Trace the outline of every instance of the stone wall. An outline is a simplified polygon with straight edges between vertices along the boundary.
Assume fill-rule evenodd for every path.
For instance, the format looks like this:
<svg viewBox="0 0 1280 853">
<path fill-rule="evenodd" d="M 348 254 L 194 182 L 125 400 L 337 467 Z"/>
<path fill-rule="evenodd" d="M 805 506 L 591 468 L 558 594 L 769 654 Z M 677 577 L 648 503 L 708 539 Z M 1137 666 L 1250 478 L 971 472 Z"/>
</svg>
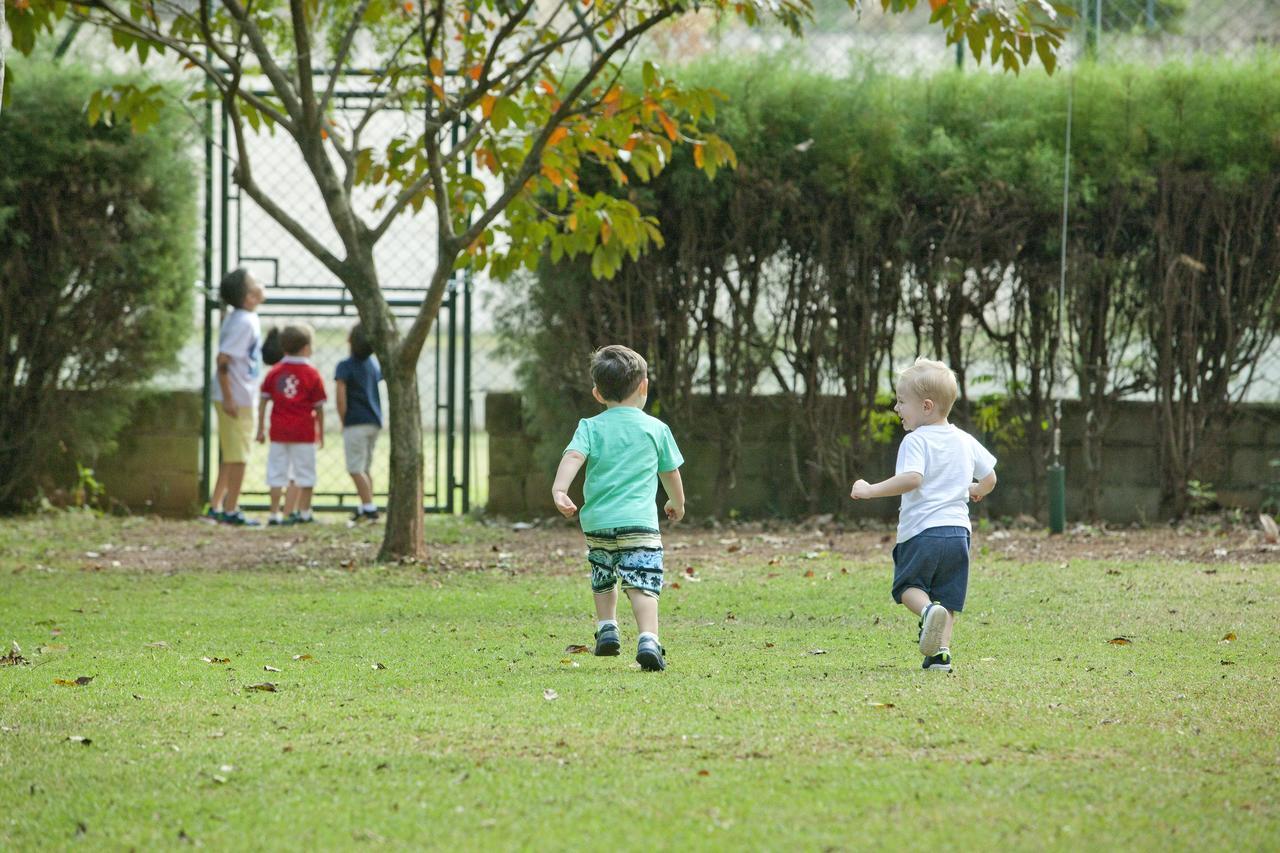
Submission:
<svg viewBox="0 0 1280 853">
<path fill-rule="evenodd" d="M 742 437 L 742 462 L 726 508 L 744 517 L 792 517 L 806 515 L 811 508 L 792 484 L 790 446 L 787 435 L 790 406 L 784 397 L 759 397 L 751 402 Z M 486 403 L 490 458 L 489 511 L 500 516 L 525 518 L 555 514 L 549 497 L 555 464 L 537 462 L 536 437 L 528 432 L 518 393 L 490 393 Z M 1106 439 L 1101 508 L 1102 517 L 1116 523 L 1160 521 L 1160 487 L 1155 410 L 1151 403 L 1119 403 Z M 1280 471 L 1268 463 L 1280 457 L 1280 405 L 1246 406 L 1223 446 L 1209 448 L 1205 480 L 1213 484 L 1222 505 L 1256 509 Z M 702 399 L 694 401 L 694 427 L 676 436 L 686 460 L 682 473 L 691 515 L 706 514 L 717 474 L 719 451 L 712 418 L 697 418 L 698 408 L 709 404 Z M 1030 459 L 1024 449 L 997 450 L 999 487 L 982 508 L 993 516 L 1044 515 L 1043 499 L 1036 500 Z M 1064 404 L 1063 454 L 1068 484 L 1067 504 L 1069 520 L 1083 516 L 1085 479 L 1081 440 L 1084 416 L 1076 404 Z M 851 503 L 846 489 L 821 496 L 819 510 L 854 517 L 896 517 L 896 500 Z M 873 481 L 892 475 L 898 440 L 882 448 L 863 475 Z M 575 500 L 580 498 L 581 474 L 575 484 Z"/>
</svg>

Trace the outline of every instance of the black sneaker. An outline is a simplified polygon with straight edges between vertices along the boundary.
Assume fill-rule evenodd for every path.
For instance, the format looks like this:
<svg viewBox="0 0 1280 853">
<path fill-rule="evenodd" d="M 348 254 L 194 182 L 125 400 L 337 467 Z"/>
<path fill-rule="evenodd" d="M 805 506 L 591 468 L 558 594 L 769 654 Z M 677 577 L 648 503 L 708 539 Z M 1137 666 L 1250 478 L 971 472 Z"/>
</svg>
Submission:
<svg viewBox="0 0 1280 853">
<path fill-rule="evenodd" d="M 294 523 L 293 518 L 271 518 L 268 522 L 268 526 L 288 526 Z"/>
<path fill-rule="evenodd" d="M 298 510 L 288 515 L 287 524 L 309 524 L 314 523 L 315 519 L 314 516 L 304 518 Z"/>
<path fill-rule="evenodd" d="M 375 522 L 379 520 L 379 513 L 377 509 L 366 511 L 358 507 L 351 515 L 351 522 L 358 523 L 362 521 Z"/>
<path fill-rule="evenodd" d="M 620 642 L 618 630 L 616 625 L 606 625 L 595 632 L 596 645 L 594 651 L 595 656 L 616 656 L 620 654 Z"/>
<path fill-rule="evenodd" d="M 221 510 L 216 510 L 211 506 L 206 509 L 205 513 L 201 516 L 202 520 L 210 521 L 216 523 L 220 523 L 223 519 L 223 514 Z"/>
<path fill-rule="evenodd" d="M 639 642 L 636 660 L 644 671 L 660 671 L 665 670 L 665 649 L 658 644 L 655 640 L 649 637 L 644 637 Z"/>
<path fill-rule="evenodd" d="M 934 670 L 948 672 L 952 672 L 952 660 L 950 652 L 944 649 L 934 655 L 925 657 L 922 664 L 922 669 L 927 670 Z"/>
<path fill-rule="evenodd" d="M 247 518 L 241 510 L 233 512 L 224 512 L 220 520 L 221 523 L 233 526 L 256 527 L 261 526 L 261 522 L 257 520 Z"/>
</svg>

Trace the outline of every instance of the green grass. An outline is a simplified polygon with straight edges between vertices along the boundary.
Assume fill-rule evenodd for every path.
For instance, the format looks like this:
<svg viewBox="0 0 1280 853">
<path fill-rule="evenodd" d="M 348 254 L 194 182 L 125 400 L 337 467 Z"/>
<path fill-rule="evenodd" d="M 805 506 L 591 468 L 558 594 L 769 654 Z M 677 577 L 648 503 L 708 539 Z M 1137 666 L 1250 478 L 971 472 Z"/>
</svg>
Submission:
<svg viewBox="0 0 1280 853">
<path fill-rule="evenodd" d="M 437 554 L 465 546 L 483 554 L 502 537 L 499 567 L 466 572 L 412 567 L 342 569 L 336 558 L 288 569 L 222 572 L 215 552 L 202 572 L 82 571 L 82 551 L 119 538 L 118 521 L 6 520 L 0 541 L 0 629 L 20 643 L 35 665 L 0 668 L 0 849 L 170 847 L 186 837 L 214 849 L 395 847 L 573 849 L 1125 848 L 1273 848 L 1280 844 L 1280 655 L 1277 566 L 1233 567 L 1126 561 L 1041 564 L 988 555 L 976 561 L 968 610 L 955 632 L 956 672 L 949 676 L 919 671 L 913 619 L 887 601 L 888 569 L 882 560 L 819 559 L 780 565 L 698 563 L 702 579 L 663 594 L 663 633 L 672 666 L 664 674 L 639 673 L 629 660 L 564 654 L 565 645 L 590 641 L 590 596 L 575 551 L 526 553 L 517 538 L 458 520 L 430 519 Z M 337 548 L 375 540 L 378 531 L 324 530 Z M 278 693 L 248 693 L 246 684 L 277 681 Z M 93 675 L 87 687 L 56 686 L 53 682 Z M 194 524 L 165 528 L 198 537 L 206 528 Z M 625 650 L 635 629 L 623 618 Z"/>
</svg>

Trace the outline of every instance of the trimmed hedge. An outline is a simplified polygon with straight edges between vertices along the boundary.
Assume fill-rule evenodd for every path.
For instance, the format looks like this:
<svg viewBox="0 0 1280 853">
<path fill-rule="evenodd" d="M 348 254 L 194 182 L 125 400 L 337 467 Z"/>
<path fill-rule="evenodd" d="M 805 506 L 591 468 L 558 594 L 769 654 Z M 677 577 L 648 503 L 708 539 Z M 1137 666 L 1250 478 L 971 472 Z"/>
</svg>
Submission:
<svg viewBox="0 0 1280 853">
<path fill-rule="evenodd" d="M 1248 62 L 1175 64 L 1154 68 L 1085 65 L 1072 76 L 959 74 L 904 79 L 866 72 L 849 79 L 832 79 L 781 62 L 719 63 L 687 68 L 682 78 L 726 93 L 714 128 L 734 146 L 741 165 L 709 182 L 694 168 L 687 145 L 649 185 L 600 188 L 626 194 L 660 221 L 667 246 L 625 266 L 615 281 L 594 281 L 581 263 L 546 264 L 535 280 L 513 284 L 521 297 L 505 317 L 508 338 L 523 356 L 532 423 L 546 438 L 546 459 L 562 446 L 582 401 L 587 354 L 602 343 L 628 342 L 651 359 L 658 412 L 679 427 L 689 391 L 707 391 L 719 402 L 723 477 L 716 510 L 730 509 L 742 399 L 768 383 L 795 397 L 794 478 L 816 507 L 866 461 L 872 442 L 890 437 L 876 399 L 891 387 L 890 367 L 907 349 L 955 364 L 966 387 L 958 419 L 1036 457 L 1038 471 L 1045 456 L 1057 370 L 1104 425 L 1113 402 L 1139 392 L 1169 404 L 1162 467 L 1171 472 L 1165 501 L 1173 515 L 1184 510 L 1185 484 L 1206 461 L 1197 449 L 1224 420 L 1259 354 L 1274 342 L 1280 315 L 1280 59 L 1261 56 Z M 1061 341 L 1055 333 L 1067 97 L 1074 98 L 1067 321 Z M 977 352 L 1007 393 L 981 400 L 967 393 Z M 834 413 L 818 399 L 833 394 L 846 402 Z M 1164 311 L 1173 299 L 1194 307 L 1190 314 Z"/>
</svg>

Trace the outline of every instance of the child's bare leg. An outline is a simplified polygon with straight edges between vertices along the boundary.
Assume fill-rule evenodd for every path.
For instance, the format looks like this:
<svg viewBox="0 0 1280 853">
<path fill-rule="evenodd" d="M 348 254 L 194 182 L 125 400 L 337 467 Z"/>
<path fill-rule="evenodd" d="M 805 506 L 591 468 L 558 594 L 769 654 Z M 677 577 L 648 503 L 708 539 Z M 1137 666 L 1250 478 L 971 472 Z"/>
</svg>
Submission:
<svg viewBox="0 0 1280 853">
<path fill-rule="evenodd" d="M 299 509 L 304 512 L 310 511 L 312 502 L 314 487 L 303 487 L 298 489 L 299 497 Z"/>
<path fill-rule="evenodd" d="M 270 488 L 270 512 L 272 516 L 278 516 L 280 504 L 283 494 L 284 489 L 277 487 Z"/>
<path fill-rule="evenodd" d="M 928 594 L 923 590 L 916 587 L 909 587 L 902 592 L 901 599 L 902 604 L 908 608 L 914 614 L 919 615 L 932 603 L 929 598 Z"/>
<path fill-rule="evenodd" d="M 368 473 L 358 472 L 354 472 L 350 475 L 358 493 L 362 505 L 368 505 L 373 503 L 372 486 L 371 478 Z"/>
<path fill-rule="evenodd" d="M 216 511 L 220 511 L 227 491 L 226 476 L 226 463 L 218 465 L 218 473 L 215 485 L 210 495 L 210 507 Z"/>
<path fill-rule="evenodd" d="M 222 503 L 223 509 L 228 512 L 234 512 L 238 507 L 238 502 L 245 472 L 246 464 L 242 463 L 227 463 L 222 466 L 226 471 L 225 487 L 226 491 Z"/>
<path fill-rule="evenodd" d="M 618 598 L 618 588 L 616 584 L 613 588 L 607 592 L 594 594 L 595 607 L 597 622 L 616 621 L 616 614 Z"/>
<path fill-rule="evenodd" d="M 299 496 L 300 491 L 293 481 L 290 482 L 286 492 L 284 509 L 285 515 L 290 515 L 298 510 Z"/>
<path fill-rule="evenodd" d="M 658 635 L 658 600 L 635 588 L 627 590 L 639 632 Z"/>
</svg>

